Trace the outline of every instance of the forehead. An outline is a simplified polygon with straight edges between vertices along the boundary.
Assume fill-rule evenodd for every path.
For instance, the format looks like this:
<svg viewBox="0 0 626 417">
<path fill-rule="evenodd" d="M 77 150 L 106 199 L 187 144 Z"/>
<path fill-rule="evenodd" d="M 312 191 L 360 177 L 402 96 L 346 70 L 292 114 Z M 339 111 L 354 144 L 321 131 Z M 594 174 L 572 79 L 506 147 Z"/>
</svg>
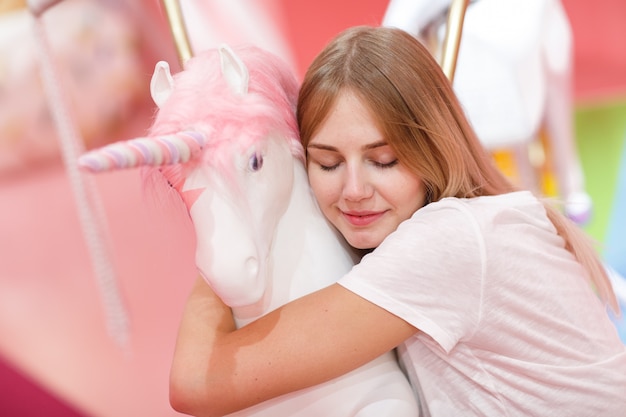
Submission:
<svg viewBox="0 0 626 417">
<path fill-rule="evenodd" d="M 336 146 L 355 145 L 360 147 L 372 143 L 384 141 L 384 137 L 379 128 L 379 122 L 365 102 L 356 94 L 348 90 L 339 94 L 330 109 L 324 120 L 320 125 L 317 131 L 310 140 L 308 146 Z"/>
</svg>

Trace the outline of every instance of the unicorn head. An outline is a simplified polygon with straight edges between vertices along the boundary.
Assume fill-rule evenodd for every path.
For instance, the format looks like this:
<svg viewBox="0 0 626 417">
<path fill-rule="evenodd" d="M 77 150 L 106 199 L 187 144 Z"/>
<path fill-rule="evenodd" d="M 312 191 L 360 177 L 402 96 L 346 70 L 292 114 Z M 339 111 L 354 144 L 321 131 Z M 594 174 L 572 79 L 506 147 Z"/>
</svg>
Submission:
<svg viewBox="0 0 626 417">
<path fill-rule="evenodd" d="M 146 166 L 159 171 L 185 202 L 195 228 L 197 244 L 196 263 L 200 272 L 224 301 L 233 307 L 249 306 L 260 301 L 266 290 L 266 265 L 277 223 L 288 205 L 293 184 L 293 165 L 304 160 L 304 153 L 298 138 L 295 108 L 298 85 L 293 73 L 274 55 L 255 47 L 243 47 L 236 50 L 225 45 L 194 56 L 187 62 L 185 70 L 172 76 L 166 63 L 157 64 L 151 82 L 151 94 L 159 109 L 147 136 L 109 145 L 84 154 L 78 162 L 82 169 L 98 172 Z M 220 247 L 220 257 L 214 256 L 214 247 Z"/>
</svg>

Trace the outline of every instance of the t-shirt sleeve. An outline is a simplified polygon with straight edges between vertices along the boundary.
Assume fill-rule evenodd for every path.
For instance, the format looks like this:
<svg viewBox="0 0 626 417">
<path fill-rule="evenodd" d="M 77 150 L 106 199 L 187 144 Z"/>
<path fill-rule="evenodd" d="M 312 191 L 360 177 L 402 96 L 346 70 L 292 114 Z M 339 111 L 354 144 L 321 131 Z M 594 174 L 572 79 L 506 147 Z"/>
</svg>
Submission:
<svg viewBox="0 0 626 417">
<path fill-rule="evenodd" d="M 400 225 L 396 231 L 387 237 L 379 247 L 368 255 L 345 276 L 338 281 L 340 285 L 403 319 L 429 336 L 448 353 L 460 340 L 471 337 L 480 319 L 481 312 L 485 258 L 484 244 L 478 223 L 469 211 L 461 204 L 438 202 L 422 209 Z"/>
</svg>

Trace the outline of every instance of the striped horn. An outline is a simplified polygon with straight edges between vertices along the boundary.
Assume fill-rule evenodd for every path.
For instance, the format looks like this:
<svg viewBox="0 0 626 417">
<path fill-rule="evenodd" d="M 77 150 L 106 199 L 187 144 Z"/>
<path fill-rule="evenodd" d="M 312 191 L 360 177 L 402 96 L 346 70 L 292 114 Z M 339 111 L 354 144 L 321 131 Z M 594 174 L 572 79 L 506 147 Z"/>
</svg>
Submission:
<svg viewBox="0 0 626 417">
<path fill-rule="evenodd" d="M 134 168 L 141 166 L 149 166 L 172 165 L 189 161 L 201 151 L 205 143 L 205 136 L 201 133 L 194 131 L 185 131 L 170 135 L 138 138 L 126 141 L 114 143 L 88 152 L 80 156 L 78 163 L 81 169 L 93 172 L 100 172 Z"/>
</svg>

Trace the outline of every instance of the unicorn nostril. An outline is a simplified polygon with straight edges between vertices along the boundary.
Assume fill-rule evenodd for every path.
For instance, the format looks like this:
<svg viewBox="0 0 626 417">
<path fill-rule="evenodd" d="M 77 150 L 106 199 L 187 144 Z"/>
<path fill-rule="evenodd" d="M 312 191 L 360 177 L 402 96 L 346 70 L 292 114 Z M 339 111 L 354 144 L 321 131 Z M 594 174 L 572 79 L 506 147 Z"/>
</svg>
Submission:
<svg viewBox="0 0 626 417">
<path fill-rule="evenodd" d="M 249 257 L 245 262 L 245 269 L 247 273 L 251 276 L 255 276 L 258 274 L 259 268 L 259 263 L 256 257 Z"/>
</svg>

